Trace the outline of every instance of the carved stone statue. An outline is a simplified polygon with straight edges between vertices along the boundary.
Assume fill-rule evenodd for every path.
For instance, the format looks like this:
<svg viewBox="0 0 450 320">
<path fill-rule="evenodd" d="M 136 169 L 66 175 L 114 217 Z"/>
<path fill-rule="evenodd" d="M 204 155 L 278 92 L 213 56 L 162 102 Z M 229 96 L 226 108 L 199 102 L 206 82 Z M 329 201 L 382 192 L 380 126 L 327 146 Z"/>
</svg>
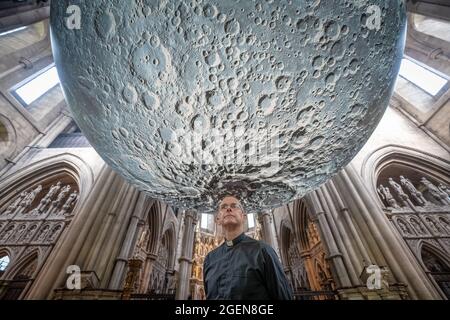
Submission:
<svg viewBox="0 0 450 320">
<path fill-rule="evenodd" d="M 389 206 L 395 208 L 400 208 L 400 207 L 397 202 L 392 195 L 388 187 L 385 187 L 381 184 L 380 183 L 379 189 L 380 193 L 384 196 L 385 200 L 388 205 Z"/>
<path fill-rule="evenodd" d="M 405 176 L 400 176 L 400 181 L 401 185 L 405 187 L 409 192 L 413 199 L 420 205 L 425 205 L 426 201 L 421 192 L 419 192 L 409 179 L 404 177 Z"/>
<path fill-rule="evenodd" d="M 38 185 L 38 186 L 26 195 L 23 199 L 20 205 L 21 206 L 21 210 L 20 211 L 22 212 L 30 207 L 36 197 L 42 190 L 42 186 L 40 185 Z"/>
<path fill-rule="evenodd" d="M 62 188 L 60 193 L 58 194 L 57 199 L 52 202 L 51 213 L 55 212 L 58 208 L 60 205 L 62 201 L 66 196 L 66 195 L 70 190 L 71 189 L 70 185 L 66 185 L 66 186 Z"/>
<path fill-rule="evenodd" d="M 408 202 L 406 201 L 410 199 L 409 198 L 403 190 L 401 186 L 390 177 L 388 180 L 388 184 L 389 183 L 391 187 L 393 187 L 396 192 L 396 193 L 401 200 L 405 202 Z"/>
<path fill-rule="evenodd" d="M 71 187 L 72 186 L 68 185 L 64 187 L 61 191 L 57 197 L 56 202 L 57 203 L 59 204 L 65 197 L 68 192 L 70 191 Z"/>
<path fill-rule="evenodd" d="M 447 186 L 441 183 L 440 183 L 438 187 L 438 189 L 442 192 L 447 194 L 449 198 L 450 196 L 450 188 Z"/>
<path fill-rule="evenodd" d="M 421 182 L 422 182 L 424 186 L 426 186 L 428 190 L 433 197 L 435 199 L 441 203 L 445 205 L 446 205 L 450 204 L 450 200 L 448 200 L 448 195 L 437 188 L 437 187 L 424 177 L 422 177 Z"/>
<path fill-rule="evenodd" d="M 27 193 L 24 191 L 22 191 L 18 197 L 9 205 L 5 212 L 4 212 L 1 214 L 7 215 L 15 212 L 15 211 L 19 206 L 19 205 L 23 199 L 27 196 Z"/>
<path fill-rule="evenodd" d="M 45 198 L 50 199 L 56 194 L 61 187 L 61 183 L 59 180 L 56 185 L 52 185 L 49 190 L 49 191 L 45 197 Z"/>
<path fill-rule="evenodd" d="M 64 213 L 68 213 L 70 211 L 70 207 L 75 203 L 79 196 L 77 191 L 75 190 L 74 192 L 70 194 L 62 208 L 63 208 L 62 212 Z"/>
</svg>

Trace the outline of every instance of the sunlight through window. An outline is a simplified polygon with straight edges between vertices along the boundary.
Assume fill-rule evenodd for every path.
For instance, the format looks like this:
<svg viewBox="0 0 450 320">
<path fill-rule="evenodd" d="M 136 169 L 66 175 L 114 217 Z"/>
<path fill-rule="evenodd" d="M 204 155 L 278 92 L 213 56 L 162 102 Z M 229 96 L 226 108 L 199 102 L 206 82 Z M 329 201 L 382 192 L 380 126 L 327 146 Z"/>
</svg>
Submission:
<svg viewBox="0 0 450 320">
<path fill-rule="evenodd" d="M 15 29 L 10 30 L 0 33 L 0 36 L 2 36 L 16 32 L 23 30 L 27 28 L 26 26 L 22 26 L 24 27 L 20 27 Z"/>
<path fill-rule="evenodd" d="M 8 256 L 4 256 L 0 258 L 0 272 L 5 270 L 8 265 L 10 261 L 9 257 Z"/>
<path fill-rule="evenodd" d="M 203 229 L 207 229 L 208 227 L 208 214 L 203 213 L 202 215 L 201 222 L 201 228 Z"/>
<path fill-rule="evenodd" d="M 435 95 L 447 84 L 448 80 L 414 62 L 414 61 L 407 58 L 403 58 L 400 70 L 399 75 L 411 82 L 433 96 Z"/>
<path fill-rule="evenodd" d="M 251 213 L 247 215 L 248 221 L 248 228 L 253 228 L 255 226 L 254 223 L 254 214 L 251 214 Z"/>
<path fill-rule="evenodd" d="M 56 67 L 52 67 L 47 70 L 15 91 L 18 96 L 28 105 L 40 97 L 51 89 L 59 83 L 59 79 Z"/>
</svg>

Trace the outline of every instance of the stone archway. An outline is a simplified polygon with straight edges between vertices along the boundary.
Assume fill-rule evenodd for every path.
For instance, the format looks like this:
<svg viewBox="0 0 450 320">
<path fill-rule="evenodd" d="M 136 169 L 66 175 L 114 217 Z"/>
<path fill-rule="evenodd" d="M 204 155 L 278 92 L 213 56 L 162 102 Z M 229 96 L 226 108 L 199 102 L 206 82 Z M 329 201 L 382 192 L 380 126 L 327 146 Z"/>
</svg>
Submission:
<svg viewBox="0 0 450 320">
<path fill-rule="evenodd" d="M 310 218 L 307 206 L 304 200 L 301 199 L 294 202 L 293 206 L 292 221 L 293 227 L 290 227 L 290 223 L 282 222 L 280 231 L 281 241 L 281 253 L 284 264 L 287 265 L 291 275 L 291 284 L 293 288 L 296 299 L 335 299 L 333 292 L 336 288 L 328 263 L 325 258 L 325 250 L 316 223 Z M 320 261 L 321 269 L 317 268 L 317 261 Z M 323 272 L 319 275 L 319 271 Z"/>
<path fill-rule="evenodd" d="M 450 263 L 448 257 L 440 250 L 434 246 L 424 242 L 421 247 L 420 253 L 422 262 L 426 273 L 428 274 L 441 290 L 444 295 L 447 299 L 450 299 Z"/>
<path fill-rule="evenodd" d="M 33 252 L 23 259 L 16 268 L 9 273 L 10 276 L 8 280 L 3 280 L 0 296 L 0 300 L 17 300 L 23 298 L 26 293 L 26 291 L 30 286 L 36 274 L 39 265 L 38 254 L 37 252 Z"/>
</svg>

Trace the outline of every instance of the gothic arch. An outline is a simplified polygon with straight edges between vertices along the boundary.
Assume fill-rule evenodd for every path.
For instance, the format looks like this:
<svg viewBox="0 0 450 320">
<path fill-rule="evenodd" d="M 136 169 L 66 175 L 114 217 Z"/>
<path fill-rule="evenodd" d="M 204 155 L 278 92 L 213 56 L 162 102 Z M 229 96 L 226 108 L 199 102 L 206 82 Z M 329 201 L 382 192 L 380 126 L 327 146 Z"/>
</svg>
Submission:
<svg viewBox="0 0 450 320">
<path fill-rule="evenodd" d="M 161 227 L 161 211 L 160 209 L 161 205 L 159 201 L 156 201 L 149 210 L 147 215 L 149 231 L 149 239 L 147 245 L 147 251 L 156 255 L 158 251 L 159 242 L 160 238 L 159 238 Z"/>
<path fill-rule="evenodd" d="M 424 241 L 420 241 L 417 246 L 419 251 L 418 252 L 419 262 L 429 276 L 431 281 L 440 289 L 442 295 L 449 299 L 450 299 L 450 261 L 447 254 L 440 249 L 434 245 L 428 242 Z"/>
<path fill-rule="evenodd" d="M 437 181 L 443 182 L 449 184 L 448 172 L 450 171 L 450 161 L 433 155 L 428 153 L 411 148 L 397 145 L 388 145 L 374 151 L 366 157 L 362 165 L 361 174 L 366 186 L 370 189 L 371 193 L 377 198 L 377 181 L 380 174 L 385 168 L 394 165 L 407 167 L 418 172 L 422 173 L 427 176 L 431 177 Z"/>
<path fill-rule="evenodd" d="M 7 204 L 12 201 L 15 196 L 19 193 L 26 190 L 42 181 L 49 180 L 56 176 L 61 176 L 65 175 L 72 178 L 78 186 L 79 196 L 76 206 L 73 211 L 75 212 L 79 206 L 87 197 L 93 184 L 94 178 L 91 168 L 80 158 L 71 154 L 66 153 L 47 158 L 26 166 L 17 171 L 10 174 L 4 178 L 0 184 L 0 208 L 2 208 Z"/>
<path fill-rule="evenodd" d="M 176 234 L 175 229 L 176 231 L 175 225 L 173 221 L 171 221 L 165 230 L 163 234 L 163 239 L 165 236 L 167 243 L 169 260 L 168 263 L 167 270 L 173 270 L 175 265 L 176 254 L 175 249 L 176 251 Z"/>
<path fill-rule="evenodd" d="M 15 300 L 19 299 L 24 296 L 24 295 L 39 271 L 39 269 L 42 264 L 41 257 L 41 253 L 39 249 L 35 249 L 26 253 L 25 257 L 22 258 L 11 266 L 11 267 L 5 275 L 4 278 L 9 280 L 9 284 L 4 289 L 1 293 L 1 299 L 10 300 Z"/>
<path fill-rule="evenodd" d="M 0 274 L 0 280 L 6 272 L 8 272 L 14 262 L 14 258 L 13 251 L 6 247 L 2 247 L 1 249 L 0 247 L 0 258 L 2 258 L 6 256 L 9 258 L 9 262 L 7 267 L 6 265 L 6 269 L 1 273 Z"/>
<path fill-rule="evenodd" d="M 298 236 L 300 248 L 300 251 L 304 251 L 309 249 L 309 240 L 307 232 L 308 226 L 308 222 L 310 219 L 308 210 L 305 201 L 301 199 L 294 201 L 293 220 L 294 228 L 295 232 Z"/>
<path fill-rule="evenodd" d="M 426 272 L 432 272 L 427 267 L 423 260 L 423 253 L 426 252 L 431 254 L 437 258 L 442 262 L 443 262 L 450 272 L 450 259 L 448 258 L 448 254 L 447 254 L 442 250 L 434 245 L 426 241 L 420 240 L 417 244 L 416 249 L 417 255 L 419 258 L 419 262 Z"/>
<path fill-rule="evenodd" d="M 39 248 L 34 248 L 23 255 L 16 261 L 11 260 L 10 264 L 10 268 L 5 273 L 5 278 L 12 279 L 17 275 L 28 265 L 35 260 L 36 260 L 37 266 L 40 266 L 42 262 L 41 258 L 43 255 Z M 29 276 L 35 276 L 36 272 L 31 275 Z"/>
<path fill-rule="evenodd" d="M 284 265 L 288 266 L 289 264 L 289 251 L 288 253 L 289 248 L 294 241 L 293 232 L 292 227 L 289 222 L 287 222 L 285 218 L 281 223 L 280 226 L 280 244 L 281 244 L 280 248 L 281 260 L 282 260 Z"/>
</svg>

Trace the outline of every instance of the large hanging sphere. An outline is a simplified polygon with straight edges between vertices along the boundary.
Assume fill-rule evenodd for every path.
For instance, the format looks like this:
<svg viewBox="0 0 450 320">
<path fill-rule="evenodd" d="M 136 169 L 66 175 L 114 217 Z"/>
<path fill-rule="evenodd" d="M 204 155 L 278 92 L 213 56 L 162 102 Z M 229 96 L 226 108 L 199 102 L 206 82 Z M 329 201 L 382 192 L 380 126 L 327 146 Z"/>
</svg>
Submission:
<svg viewBox="0 0 450 320">
<path fill-rule="evenodd" d="M 99 0 L 81 1 L 74 7 L 74 1 L 59 0 L 51 2 L 51 27 L 54 55 L 64 93 L 77 123 L 95 149 L 107 163 L 130 182 L 151 195 L 177 207 L 198 209 L 203 212 L 215 211 L 218 198 L 229 193 L 239 195 L 248 211 L 270 209 L 292 201 L 317 187 L 349 162 L 368 139 L 385 111 L 394 85 L 403 51 L 405 27 L 405 6 L 403 0 L 368 0 L 228 1 L 219 0 L 111 1 Z"/>
</svg>

